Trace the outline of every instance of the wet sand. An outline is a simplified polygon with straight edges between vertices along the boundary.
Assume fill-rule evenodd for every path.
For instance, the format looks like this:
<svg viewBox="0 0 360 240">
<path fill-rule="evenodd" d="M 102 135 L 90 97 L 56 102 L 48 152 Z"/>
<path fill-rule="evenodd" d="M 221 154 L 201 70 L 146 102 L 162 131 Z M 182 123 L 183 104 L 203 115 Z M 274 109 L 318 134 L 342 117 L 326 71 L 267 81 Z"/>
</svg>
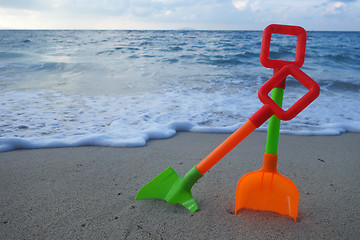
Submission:
<svg viewBox="0 0 360 240">
<path fill-rule="evenodd" d="M 297 222 L 274 213 L 248 210 L 242 210 L 234 216 L 236 184 L 243 175 L 260 168 L 265 147 L 266 133 L 254 132 L 199 180 L 192 190 L 193 195 L 199 207 L 198 211 L 191 213 L 180 205 L 167 203 L 161 200 L 152 199 L 135 201 L 134 199 L 139 189 L 168 166 L 172 166 L 181 177 L 224 140 L 229 134 L 179 133 L 171 139 L 150 141 L 146 147 L 136 148 L 119 148 L 89 147 L 25 150 L 20 150 L 0 153 L 0 197 L 1 201 L 0 216 L 0 239 L 177 239 L 357 239 L 360 233 L 360 134 L 349 133 L 338 136 L 304 136 L 280 135 L 279 150 L 278 171 L 293 181 L 298 188 L 300 197 Z"/>
</svg>

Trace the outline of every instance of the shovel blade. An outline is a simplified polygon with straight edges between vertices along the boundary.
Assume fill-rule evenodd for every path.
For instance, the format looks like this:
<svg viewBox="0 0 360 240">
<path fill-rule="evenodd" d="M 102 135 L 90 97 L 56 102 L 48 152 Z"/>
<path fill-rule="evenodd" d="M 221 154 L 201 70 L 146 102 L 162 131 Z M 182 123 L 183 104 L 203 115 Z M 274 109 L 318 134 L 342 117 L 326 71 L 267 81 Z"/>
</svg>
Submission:
<svg viewBox="0 0 360 240">
<path fill-rule="evenodd" d="M 295 185 L 291 180 L 280 174 L 276 171 L 272 172 L 262 170 L 258 170 L 244 175 L 239 181 L 237 185 L 235 209 L 235 215 L 241 209 L 251 209 L 255 210 L 276 212 L 276 213 L 289 216 L 296 222 L 299 198 L 299 194 Z"/>
<path fill-rule="evenodd" d="M 181 179 L 177 173 L 170 166 L 149 182 L 140 189 L 135 199 L 135 200 L 155 198 L 164 200 L 170 203 L 177 203 L 183 205 L 187 209 L 192 212 L 196 211 L 198 207 L 192 195 L 191 190 L 192 187 L 198 179 L 200 179 L 202 176 L 194 166 L 182 179 Z"/>
<path fill-rule="evenodd" d="M 175 184 L 177 182 L 181 179 L 177 173 L 176 173 L 172 167 L 169 167 L 166 169 L 153 179 L 141 188 L 137 194 L 135 200 L 148 199 L 154 198 L 158 199 L 162 199 L 164 200 L 171 189 Z"/>
</svg>

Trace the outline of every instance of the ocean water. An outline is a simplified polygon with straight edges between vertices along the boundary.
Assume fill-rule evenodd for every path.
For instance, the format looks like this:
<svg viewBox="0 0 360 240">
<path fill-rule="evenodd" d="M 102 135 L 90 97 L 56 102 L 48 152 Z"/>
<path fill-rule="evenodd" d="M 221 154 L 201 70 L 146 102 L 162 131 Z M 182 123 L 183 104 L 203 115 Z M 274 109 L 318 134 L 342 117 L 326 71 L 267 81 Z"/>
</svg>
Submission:
<svg viewBox="0 0 360 240">
<path fill-rule="evenodd" d="M 259 60 L 262 32 L 258 31 L 22 31 L 2 30 L 0 36 L 0 151 L 18 149 L 93 145 L 100 146 L 129 147 L 144 146 L 149 139 L 169 138 L 179 131 L 208 132 L 233 132 L 253 114 L 263 104 L 258 100 L 257 91 L 272 75 L 272 70 L 262 66 Z M 360 32 L 308 32 L 306 56 L 302 70 L 321 85 L 321 95 L 293 120 L 282 122 L 281 132 L 289 134 L 312 135 L 335 135 L 347 132 L 360 132 Z M 296 39 L 274 35 L 271 45 L 270 58 L 292 60 L 295 54 Z M 294 79 L 288 77 L 284 101 L 285 109 L 306 93 L 306 89 Z M 266 132 L 267 122 L 258 130 Z"/>
</svg>

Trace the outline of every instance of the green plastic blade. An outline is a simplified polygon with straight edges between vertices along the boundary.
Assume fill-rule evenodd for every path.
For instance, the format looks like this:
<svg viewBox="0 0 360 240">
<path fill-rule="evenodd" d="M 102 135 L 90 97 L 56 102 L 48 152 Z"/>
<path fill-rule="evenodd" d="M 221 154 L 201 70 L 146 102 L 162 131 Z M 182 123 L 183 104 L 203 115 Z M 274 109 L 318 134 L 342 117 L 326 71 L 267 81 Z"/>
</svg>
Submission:
<svg viewBox="0 0 360 240">
<path fill-rule="evenodd" d="M 273 115 L 269 120 L 268 131 L 267 135 L 266 148 L 265 153 L 273 154 L 277 155 L 279 137 L 280 127 L 280 120 L 277 116 Z M 273 88 L 271 97 L 281 108 L 282 106 L 283 101 L 284 89 L 283 88 Z"/>
<path fill-rule="evenodd" d="M 173 203 L 177 203 L 181 204 L 190 211 L 192 212 L 197 211 L 198 207 L 192 195 L 191 190 L 193 186 L 203 175 L 197 170 L 196 166 L 194 166 L 184 177 L 184 178 L 177 182 L 169 192 L 165 199 L 168 202 Z"/>
<path fill-rule="evenodd" d="M 181 204 L 191 212 L 197 211 L 198 207 L 192 195 L 191 190 L 193 186 L 203 175 L 197 170 L 195 165 L 184 177 L 182 180 L 175 171 L 170 167 L 166 169 L 140 189 L 135 199 L 136 200 L 154 198 L 161 199 L 165 200 L 170 203 L 177 203 Z"/>
<path fill-rule="evenodd" d="M 170 167 L 166 169 L 140 189 L 135 199 L 136 200 L 154 198 L 161 199 L 165 199 L 165 198 L 169 192 L 176 182 L 180 181 L 181 179 L 175 171 Z"/>
</svg>

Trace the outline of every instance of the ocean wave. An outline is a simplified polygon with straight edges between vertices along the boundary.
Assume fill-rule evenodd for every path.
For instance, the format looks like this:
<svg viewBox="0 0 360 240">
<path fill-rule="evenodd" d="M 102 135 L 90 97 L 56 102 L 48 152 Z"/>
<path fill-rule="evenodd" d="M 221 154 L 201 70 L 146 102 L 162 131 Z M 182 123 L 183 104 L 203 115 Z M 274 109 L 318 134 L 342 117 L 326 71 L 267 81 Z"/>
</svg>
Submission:
<svg viewBox="0 0 360 240">
<path fill-rule="evenodd" d="M 360 55 L 359 55 L 355 53 L 340 53 L 336 54 L 332 53 L 334 54 L 328 54 L 324 55 L 327 61 L 334 63 L 334 65 L 343 66 L 344 66 L 344 64 L 357 67 L 360 65 Z"/>
<path fill-rule="evenodd" d="M 194 89 L 187 89 L 183 86 L 180 91 L 176 88 L 169 89 L 165 92 L 124 97 L 106 96 L 89 96 L 65 95 L 60 92 L 8 92 L 0 96 L 3 111 L 0 117 L 1 122 L 0 141 L 0 151 L 5 151 L 23 148 L 65 147 L 90 145 L 127 147 L 144 146 L 149 139 L 157 139 L 168 138 L 180 131 L 230 133 L 237 129 L 244 122 L 261 106 L 255 94 L 251 91 L 228 94 L 224 94 L 226 89 L 213 93 L 210 96 L 204 88 Z M 353 108 L 352 97 L 343 103 L 329 103 L 330 99 L 322 97 L 302 113 L 291 121 L 282 123 L 281 133 L 300 135 L 336 135 L 345 132 L 360 132 L 360 122 L 356 119 L 360 112 Z M 292 98 L 296 99 L 300 96 L 296 92 L 287 97 L 288 101 Z M 266 123 L 258 131 L 266 131 Z M 327 108 L 330 104 L 333 108 Z"/>
<path fill-rule="evenodd" d="M 242 59 L 240 58 L 251 59 L 255 59 L 260 57 L 260 54 L 256 52 L 244 51 L 239 53 L 238 53 L 233 56 L 238 58 Z"/>
<path fill-rule="evenodd" d="M 21 58 L 25 56 L 25 54 L 16 52 L 0 52 L 0 59 L 5 59 L 3 60 L 17 58 Z"/>
<path fill-rule="evenodd" d="M 329 81 L 325 83 L 322 82 L 321 84 L 323 87 L 325 89 L 329 91 L 334 91 L 339 92 L 342 94 L 344 94 L 346 92 L 360 92 L 360 82 L 349 82 L 337 80 L 333 81 Z"/>
<path fill-rule="evenodd" d="M 230 134 L 236 130 L 239 126 L 239 124 L 228 127 L 203 127 L 197 126 L 190 122 L 173 122 L 164 126 L 153 126 L 141 132 L 136 133 L 132 132 L 127 136 L 123 136 L 99 134 L 88 134 L 76 135 L 65 137 L 60 137 L 54 136 L 37 138 L 35 137 L 26 138 L 10 137 L 0 137 L 0 152 L 9 151 L 19 149 L 57 148 L 66 147 L 94 146 L 109 147 L 141 147 L 146 145 L 147 141 L 152 140 L 169 138 L 173 136 L 178 132 L 222 133 L 226 133 Z M 283 129 L 279 130 L 281 134 L 301 135 L 310 136 L 332 136 L 347 132 L 351 132 L 360 133 L 360 122 L 352 122 L 350 123 L 330 123 L 314 129 L 303 129 L 297 130 Z M 261 127 L 256 131 L 266 131 L 266 127 Z"/>
<path fill-rule="evenodd" d="M 294 61 L 295 57 L 295 50 L 291 51 L 280 49 L 282 50 L 274 51 L 270 50 L 269 57 L 271 59 L 278 59 L 290 61 Z"/>
<path fill-rule="evenodd" d="M 2 108 L 0 116 L 0 152 L 11 149 L 89 145 L 110 146 L 143 146 L 150 139 L 171 137 L 179 131 L 218 132 L 231 133 L 262 105 L 257 96 L 257 90 L 272 76 L 273 71 L 262 66 L 259 59 L 261 42 L 261 32 L 235 31 L 193 31 L 189 32 L 165 31 L 0 31 L 0 50 L 0 100 Z M 281 125 L 281 132 L 289 134 L 322 135 L 333 135 L 348 131 L 359 132 L 360 104 L 359 93 L 360 89 L 359 48 L 359 35 L 352 33 L 336 33 L 310 32 L 303 71 L 321 85 L 321 95 L 313 103 L 294 119 Z M 303 96 L 307 91 L 298 81 L 288 76 L 284 102 L 285 108 Z M 274 46 L 271 57 L 282 59 L 294 55 L 293 42 L 280 40 Z M 258 131 L 266 131 L 266 122 Z"/>
</svg>

